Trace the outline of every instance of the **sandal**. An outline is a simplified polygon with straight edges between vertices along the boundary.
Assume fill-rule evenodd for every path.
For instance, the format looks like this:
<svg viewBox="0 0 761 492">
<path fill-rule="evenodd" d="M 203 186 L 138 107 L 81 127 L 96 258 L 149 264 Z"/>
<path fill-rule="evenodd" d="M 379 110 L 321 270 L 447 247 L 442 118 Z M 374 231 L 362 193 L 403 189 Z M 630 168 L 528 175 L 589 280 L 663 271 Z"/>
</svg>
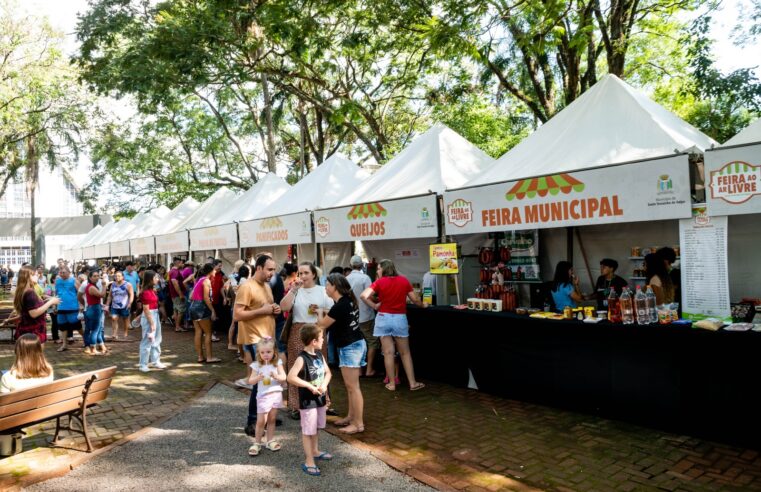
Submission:
<svg viewBox="0 0 761 492">
<path fill-rule="evenodd" d="M 360 427 L 356 427 L 352 425 L 351 425 L 338 430 L 340 431 L 339 432 L 350 435 L 364 432 L 364 426 Z"/>
<path fill-rule="evenodd" d="M 62 352 L 68 350 L 68 347 L 66 346 L 62 346 L 57 349 L 57 352 Z"/>
<path fill-rule="evenodd" d="M 328 452 L 321 452 L 319 455 L 314 457 L 315 460 L 329 461 L 333 459 L 333 455 Z"/>
<path fill-rule="evenodd" d="M 249 448 L 248 452 L 249 456 L 255 456 L 259 455 L 260 452 L 262 447 L 261 443 L 255 443 Z"/>
<path fill-rule="evenodd" d="M 334 422 L 332 424 L 338 427 L 345 427 L 349 425 L 350 424 L 350 420 L 346 419 L 341 419 Z"/>
<path fill-rule="evenodd" d="M 394 383 L 395 385 L 399 385 L 400 384 L 400 380 L 397 376 L 395 379 L 394 377 Z M 384 378 L 383 382 L 384 384 L 388 384 L 389 383 L 389 379 L 388 376 Z"/>
<path fill-rule="evenodd" d="M 277 441 L 271 441 L 267 442 L 265 447 L 269 450 L 275 452 L 275 451 L 279 451 L 281 448 L 281 444 Z"/>
<path fill-rule="evenodd" d="M 388 391 L 392 391 L 392 392 L 396 390 L 396 386 L 389 383 L 385 385 L 385 387 Z"/>
<path fill-rule="evenodd" d="M 222 362 L 222 359 L 218 358 L 214 358 L 210 359 L 207 359 L 205 362 L 208 364 L 218 363 Z"/>
<path fill-rule="evenodd" d="M 425 384 L 419 382 L 412 386 L 410 386 L 410 391 L 416 391 L 424 388 L 425 386 Z"/>
<path fill-rule="evenodd" d="M 322 474 L 321 473 L 318 467 L 314 466 L 307 466 L 306 464 L 302 464 L 301 467 L 302 471 L 307 474 L 311 476 L 319 476 Z"/>
</svg>

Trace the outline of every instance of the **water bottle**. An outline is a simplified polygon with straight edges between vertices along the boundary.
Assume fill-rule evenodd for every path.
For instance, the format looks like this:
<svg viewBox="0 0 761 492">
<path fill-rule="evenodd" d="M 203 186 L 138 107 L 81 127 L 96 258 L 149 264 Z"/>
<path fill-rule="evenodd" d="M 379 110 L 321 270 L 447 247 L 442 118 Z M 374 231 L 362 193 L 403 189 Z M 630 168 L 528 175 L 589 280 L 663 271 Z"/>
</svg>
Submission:
<svg viewBox="0 0 761 492">
<path fill-rule="evenodd" d="M 621 316 L 621 312 L 619 300 L 617 295 L 615 289 L 611 287 L 609 296 L 608 297 L 608 320 L 612 323 L 619 323 L 622 321 Z"/>
<path fill-rule="evenodd" d="M 646 304 L 650 323 L 656 323 L 658 322 L 656 302 L 656 297 L 650 285 L 647 285 L 645 296 L 646 298 Z"/>
<path fill-rule="evenodd" d="M 641 286 L 637 285 L 636 288 L 636 293 L 634 298 L 634 302 L 636 314 L 636 323 L 642 325 L 650 323 L 650 315 L 647 304 L 647 299 L 645 294 L 641 291 Z"/>
<path fill-rule="evenodd" d="M 629 292 L 628 288 L 624 287 L 622 294 L 620 298 L 621 313 L 622 319 L 623 324 L 634 324 L 634 312 L 633 307 L 632 298 Z"/>
</svg>

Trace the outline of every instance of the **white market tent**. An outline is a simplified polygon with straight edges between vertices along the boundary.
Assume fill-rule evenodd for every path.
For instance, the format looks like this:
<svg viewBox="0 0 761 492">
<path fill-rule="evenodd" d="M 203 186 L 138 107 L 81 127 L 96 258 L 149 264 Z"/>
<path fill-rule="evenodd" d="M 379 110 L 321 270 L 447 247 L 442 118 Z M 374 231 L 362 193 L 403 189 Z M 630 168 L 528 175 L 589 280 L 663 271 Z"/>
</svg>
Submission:
<svg viewBox="0 0 761 492">
<path fill-rule="evenodd" d="M 261 252 L 265 249 L 273 252 L 278 259 L 284 257 L 286 253 L 272 251 L 274 246 L 283 247 L 294 244 L 299 245 L 299 259 L 303 261 L 313 261 L 315 256 L 314 247 L 302 247 L 302 245 L 313 243 L 311 223 L 311 210 L 330 206 L 353 191 L 366 179 L 371 175 L 341 154 L 334 154 L 314 169 L 269 205 L 258 212 L 254 220 L 239 222 L 240 247 L 257 247 Z"/>
<path fill-rule="evenodd" d="M 130 255 L 134 256 L 155 254 L 155 244 L 153 236 L 156 232 L 163 230 L 166 219 L 170 217 L 174 212 L 167 207 L 162 205 L 158 208 L 151 211 L 147 218 L 137 227 L 127 234 L 127 238 L 129 241 L 129 247 Z"/>
<path fill-rule="evenodd" d="M 87 244 L 91 240 L 99 235 L 101 231 L 107 227 L 111 227 L 115 222 L 110 222 L 105 226 L 97 225 L 92 229 L 82 238 L 75 244 L 71 247 L 70 254 L 71 258 L 69 258 L 70 260 L 77 261 L 84 259 L 83 253 L 83 249 Z"/>
<path fill-rule="evenodd" d="M 226 200 L 218 200 L 200 220 L 187 227 L 190 231 L 190 251 L 236 250 L 234 256 L 239 257 L 237 227 L 236 222 L 253 219 L 256 213 L 266 207 L 291 187 L 281 178 L 272 173 L 268 173 L 243 194 Z"/>
<path fill-rule="evenodd" d="M 757 143 L 761 142 L 761 118 L 758 118 L 747 127 L 725 143 L 720 146 L 723 147 L 728 147 L 730 146 Z"/>
<path fill-rule="evenodd" d="M 155 252 L 158 254 L 169 254 L 173 252 L 188 251 L 188 239 L 187 230 L 178 228 L 202 205 L 191 197 L 187 197 L 178 206 L 174 208 L 170 214 L 153 232 L 153 238 L 155 242 Z"/>
<path fill-rule="evenodd" d="M 314 212 L 317 243 L 345 243 L 361 239 L 368 257 L 395 259 L 401 270 L 415 282 L 419 282 L 424 272 L 428 270 L 428 244 L 435 241 L 439 234 L 437 221 L 438 195 L 448 188 L 460 186 L 474 178 L 494 162 L 492 158 L 445 125 L 437 123 L 416 138 L 403 150 L 362 183 L 351 193 L 327 209 Z M 336 265 L 348 266 L 348 247 L 339 252 L 325 250 L 323 265 L 327 270 Z"/>
<path fill-rule="evenodd" d="M 549 174 L 566 172 L 669 155 L 680 152 L 695 150 L 702 153 L 716 142 L 674 114 L 656 103 L 614 75 L 607 75 L 590 89 L 496 161 L 493 166 L 465 185 L 475 186 Z"/>
<path fill-rule="evenodd" d="M 745 297 L 761 298 L 761 285 L 758 281 L 758 246 L 761 242 L 761 178 L 761 117 L 723 144 L 705 153 L 706 208 L 709 216 L 727 216 L 727 264 L 730 281 L 730 300 L 738 301 Z"/>
<path fill-rule="evenodd" d="M 120 228 L 112 231 L 108 238 L 108 242 L 110 249 L 110 257 L 130 257 L 129 242 L 128 238 L 133 231 L 138 230 L 145 221 L 150 217 L 151 213 L 140 213 L 127 222 Z"/>
<path fill-rule="evenodd" d="M 610 257 L 619 260 L 618 275 L 627 276 L 638 265 L 629 259 L 631 246 L 676 245 L 679 241 L 677 218 L 689 217 L 691 202 L 688 153 L 700 153 L 714 145 L 715 141 L 613 75 L 608 75 L 504 155 L 488 170 L 459 189 L 450 188 L 444 195 L 447 234 L 453 235 L 501 231 L 538 229 L 544 278 L 551 278 L 555 261 L 567 258 L 567 234 L 557 234 L 558 228 L 585 224 L 584 233 L 590 240 L 584 242 L 590 265 L 596 266 L 601 258 Z M 569 214 L 569 203 L 600 206 L 603 197 L 606 201 L 608 215 Z M 600 273 L 592 266 L 589 272 L 577 261 L 577 272 L 584 281 Z M 674 197 L 672 205 L 655 207 L 661 196 Z M 582 254 L 576 241 L 573 258 L 581 258 Z M 537 217 L 536 210 L 547 211 L 546 217 Z M 464 280 L 464 285 L 475 285 L 473 278 Z M 592 288 L 584 282 L 581 289 Z"/>
</svg>

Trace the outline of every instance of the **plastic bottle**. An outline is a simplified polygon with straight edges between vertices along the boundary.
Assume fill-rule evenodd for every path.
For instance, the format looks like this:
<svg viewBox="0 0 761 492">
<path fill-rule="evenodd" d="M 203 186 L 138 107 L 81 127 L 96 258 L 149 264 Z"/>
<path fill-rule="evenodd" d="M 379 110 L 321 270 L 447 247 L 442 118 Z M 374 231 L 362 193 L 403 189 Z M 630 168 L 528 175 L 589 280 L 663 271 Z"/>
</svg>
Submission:
<svg viewBox="0 0 761 492">
<path fill-rule="evenodd" d="M 657 323 L 658 321 L 656 301 L 656 297 L 650 285 L 647 285 L 645 294 L 646 300 L 646 304 L 650 323 Z"/>
<path fill-rule="evenodd" d="M 632 297 L 629 292 L 628 288 L 624 287 L 620 299 L 620 305 L 622 320 L 623 324 L 634 324 L 634 314 Z"/>
<path fill-rule="evenodd" d="M 610 293 L 608 299 L 608 320 L 612 323 L 618 323 L 622 322 L 621 311 L 618 297 L 614 288 L 610 288 Z"/>
<path fill-rule="evenodd" d="M 636 323 L 642 325 L 650 323 L 650 315 L 647 304 L 647 299 L 645 294 L 641 291 L 641 286 L 637 285 L 636 288 L 636 293 L 634 299 L 634 303 L 636 315 Z"/>
</svg>

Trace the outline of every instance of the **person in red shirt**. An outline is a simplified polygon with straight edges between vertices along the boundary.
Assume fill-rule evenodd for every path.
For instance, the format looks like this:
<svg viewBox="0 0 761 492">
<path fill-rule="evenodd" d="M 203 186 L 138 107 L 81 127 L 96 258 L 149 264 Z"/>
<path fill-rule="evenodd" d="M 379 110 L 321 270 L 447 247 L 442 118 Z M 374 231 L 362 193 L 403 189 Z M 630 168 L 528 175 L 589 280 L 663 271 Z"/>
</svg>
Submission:
<svg viewBox="0 0 761 492">
<path fill-rule="evenodd" d="M 57 297 L 49 297 L 45 302 L 40 298 L 35 291 L 33 286 L 37 284 L 37 271 L 27 267 L 22 267 L 18 275 L 18 281 L 14 299 L 14 309 L 19 318 L 16 330 L 16 338 L 19 338 L 22 334 L 31 333 L 37 335 L 41 343 L 45 344 L 46 338 L 46 311 L 52 306 L 58 305 L 61 300 Z"/>
<path fill-rule="evenodd" d="M 409 346 L 409 327 L 406 316 L 406 299 L 421 307 L 428 307 L 417 296 L 407 278 L 398 274 L 394 264 L 391 260 L 385 259 L 380 261 L 377 272 L 379 278 L 361 294 L 361 300 L 378 312 L 376 317 L 373 335 L 380 338 L 384 359 L 384 363 L 389 380 L 385 387 L 392 392 L 396 390 L 396 379 L 390 376 L 394 375 L 394 356 L 398 350 L 412 392 L 421 389 L 426 385 L 415 379 L 413 363 Z M 376 295 L 378 300 L 372 300 Z"/>
<path fill-rule="evenodd" d="M 142 316 L 141 320 L 142 334 L 139 351 L 139 369 L 143 372 L 148 372 L 150 367 L 154 367 L 158 369 L 164 369 L 166 366 L 160 362 L 161 346 L 162 337 L 159 313 L 159 301 L 156 288 L 159 282 L 159 277 L 155 271 L 151 270 L 146 270 L 143 275 L 143 289 L 140 294 L 140 300 L 142 307 Z"/>
</svg>

